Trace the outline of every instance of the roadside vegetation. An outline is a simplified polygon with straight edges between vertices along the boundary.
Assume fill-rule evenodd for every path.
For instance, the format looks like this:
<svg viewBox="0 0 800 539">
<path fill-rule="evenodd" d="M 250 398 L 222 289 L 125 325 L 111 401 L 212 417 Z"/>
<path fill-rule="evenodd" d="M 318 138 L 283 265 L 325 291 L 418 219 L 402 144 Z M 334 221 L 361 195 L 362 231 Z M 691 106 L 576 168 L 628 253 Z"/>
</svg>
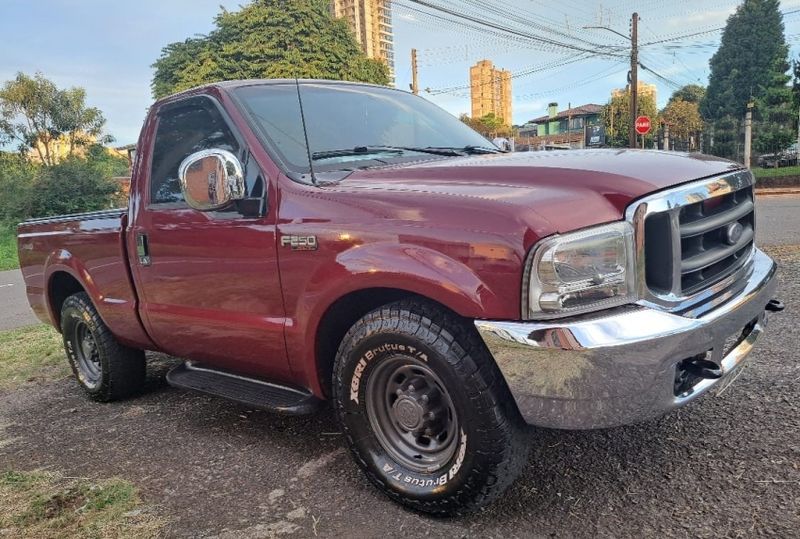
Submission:
<svg viewBox="0 0 800 539">
<path fill-rule="evenodd" d="M 3 271 L 15 268 L 19 265 L 18 260 L 16 240 L 16 235 L 12 226 L 10 225 L 6 225 L 4 226 L 0 226 L 0 271 Z"/>
<path fill-rule="evenodd" d="M 120 538 L 124 537 L 151 538 L 162 536 L 164 523 L 161 519 L 144 508 L 133 485 L 129 482 L 119 479 L 98 481 L 82 478 L 69 478 L 50 472 L 23 473 L 14 471 L 0 472 L 0 537 L 65 538 L 81 537 L 104 538 Z"/>
<path fill-rule="evenodd" d="M 40 73 L 30 76 L 20 73 L 15 78 L 0 84 L 0 147 L 15 148 L 13 152 L 0 150 L 0 271 L 17 267 L 15 225 L 26 218 L 103 209 L 124 204 L 124 197 L 120 192 L 121 185 L 112 178 L 128 174 L 128 160 L 101 145 L 114 139 L 101 135 L 105 120 L 101 111 L 85 104 L 85 91 L 81 88 L 60 89 Z"/>
<path fill-rule="evenodd" d="M 64 355 L 63 345 L 60 334 L 51 327 L 44 325 L 39 325 L 8 331 L 0 332 L 0 390 L 14 389 L 27 382 L 59 379 L 69 375 L 70 371 Z"/>
<path fill-rule="evenodd" d="M 785 177 L 792 176 L 796 176 L 800 177 L 800 166 L 790 166 L 786 167 L 772 168 L 774 167 L 766 168 L 755 167 L 751 170 L 756 178 Z"/>
</svg>

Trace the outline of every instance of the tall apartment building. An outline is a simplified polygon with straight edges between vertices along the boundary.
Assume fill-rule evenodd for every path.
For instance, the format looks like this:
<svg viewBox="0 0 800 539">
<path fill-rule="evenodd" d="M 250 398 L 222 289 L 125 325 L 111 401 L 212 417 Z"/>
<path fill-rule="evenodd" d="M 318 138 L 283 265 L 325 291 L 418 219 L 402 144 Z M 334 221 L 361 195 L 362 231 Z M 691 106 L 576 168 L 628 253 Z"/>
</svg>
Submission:
<svg viewBox="0 0 800 539">
<path fill-rule="evenodd" d="M 470 68 L 471 101 L 472 117 L 479 118 L 491 113 L 503 119 L 505 124 L 509 126 L 512 124 L 511 72 L 507 70 L 496 69 L 490 60 L 482 60 Z"/>
<path fill-rule="evenodd" d="M 347 20 L 364 52 L 370 58 L 380 59 L 388 65 L 393 80 L 394 76 L 394 59 L 392 21 L 390 0 L 331 0 L 331 11 L 334 17 Z"/>
<path fill-rule="evenodd" d="M 638 91 L 638 95 L 640 98 L 644 96 L 652 97 L 653 101 L 657 103 L 657 88 L 655 84 L 650 84 L 639 80 L 637 85 Z M 628 85 L 624 88 L 612 90 L 612 97 L 619 97 L 627 94 L 629 90 Z"/>
</svg>

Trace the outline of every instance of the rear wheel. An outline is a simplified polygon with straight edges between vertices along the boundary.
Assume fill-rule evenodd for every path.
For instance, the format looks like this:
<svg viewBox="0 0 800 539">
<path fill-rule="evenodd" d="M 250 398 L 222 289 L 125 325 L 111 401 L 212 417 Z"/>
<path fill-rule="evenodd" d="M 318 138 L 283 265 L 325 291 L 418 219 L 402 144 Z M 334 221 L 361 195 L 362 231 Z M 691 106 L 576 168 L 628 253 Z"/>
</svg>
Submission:
<svg viewBox="0 0 800 539">
<path fill-rule="evenodd" d="M 140 390 L 145 381 L 146 371 L 144 352 L 120 344 L 103 321 L 86 293 L 78 293 L 67 298 L 62 306 L 61 315 L 61 329 L 68 361 L 77 380 L 91 398 L 100 401 L 108 401 L 117 400 L 131 395 Z"/>
<path fill-rule="evenodd" d="M 344 338 L 337 355 L 333 384 L 337 416 L 356 460 L 373 483 L 395 500 L 418 510 L 438 514 L 460 514 L 491 503 L 511 484 L 524 467 L 528 451 L 526 429 L 503 378 L 478 336 L 463 319 L 427 302 L 404 300 L 371 312 L 356 323 Z"/>
</svg>

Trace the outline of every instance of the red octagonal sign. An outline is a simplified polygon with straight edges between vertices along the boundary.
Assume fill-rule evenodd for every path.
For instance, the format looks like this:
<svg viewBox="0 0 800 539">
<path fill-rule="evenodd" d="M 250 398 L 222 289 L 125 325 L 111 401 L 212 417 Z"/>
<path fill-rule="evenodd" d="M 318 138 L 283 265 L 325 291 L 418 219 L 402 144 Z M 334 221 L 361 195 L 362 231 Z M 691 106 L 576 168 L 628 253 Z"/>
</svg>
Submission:
<svg viewBox="0 0 800 539">
<path fill-rule="evenodd" d="M 646 135 L 651 129 L 651 121 L 649 117 L 645 116 L 640 116 L 636 118 L 635 124 L 635 128 L 636 132 L 640 135 Z"/>
</svg>

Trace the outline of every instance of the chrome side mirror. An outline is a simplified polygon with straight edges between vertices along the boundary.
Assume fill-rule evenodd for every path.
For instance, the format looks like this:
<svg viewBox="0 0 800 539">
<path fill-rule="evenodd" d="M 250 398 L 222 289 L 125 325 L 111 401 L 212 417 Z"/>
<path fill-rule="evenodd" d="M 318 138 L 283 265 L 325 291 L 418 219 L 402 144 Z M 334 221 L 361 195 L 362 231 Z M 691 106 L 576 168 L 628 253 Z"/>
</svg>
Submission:
<svg viewBox="0 0 800 539">
<path fill-rule="evenodd" d="M 202 211 L 210 211 L 223 208 L 236 200 L 242 200 L 245 196 L 245 183 L 242 165 L 234 154 L 228 151 L 220 149 L 210 149 L 196 152 L 188 156 L 181 164 L 178 172 L 183 196 L 190 207 Z"/>
</svg>

